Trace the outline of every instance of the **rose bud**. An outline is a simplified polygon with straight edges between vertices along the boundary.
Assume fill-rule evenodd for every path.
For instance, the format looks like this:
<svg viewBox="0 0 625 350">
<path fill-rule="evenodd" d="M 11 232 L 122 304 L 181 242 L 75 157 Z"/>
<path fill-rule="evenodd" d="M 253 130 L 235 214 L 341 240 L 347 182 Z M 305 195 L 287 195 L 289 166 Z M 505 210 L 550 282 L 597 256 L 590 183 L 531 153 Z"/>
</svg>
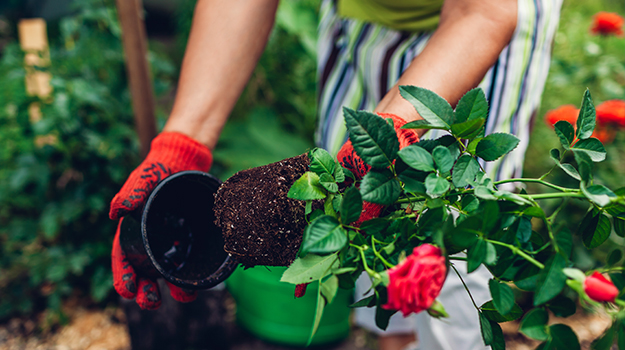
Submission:
<svg viewBox="0 0 625 350">
<path fill-rule="evenodd" d="M 601 274 L 595 271 L 591 276 L 587 277 L 584 281 L 584 290 L 591 300 L 601 302 L 614 302 L 616 297 L 619 292 L 612 282 L 607 279 Z"/>
</svg>

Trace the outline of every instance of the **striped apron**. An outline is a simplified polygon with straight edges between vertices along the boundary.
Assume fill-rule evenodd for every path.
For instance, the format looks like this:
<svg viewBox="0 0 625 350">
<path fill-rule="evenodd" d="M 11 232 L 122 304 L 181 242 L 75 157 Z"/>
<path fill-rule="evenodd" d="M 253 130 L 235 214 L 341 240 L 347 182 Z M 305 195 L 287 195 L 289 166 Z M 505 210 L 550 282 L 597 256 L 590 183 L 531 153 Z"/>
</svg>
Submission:
<svg viewBox="0 0 625 350">
<path fill-rule="evenodd" d="M 399 32 L 382 26 L 353 19 L 339 18 L 333 0 L 324 0 L 321 6 L 318 36 L 318 80 L 319 92 L 318 111 L 319 115 L 316 136 L 316 144 L 335 155 L 347 138 L 341 107 L 372 111 L 385 94 L 398 80 L 411 61 L 421 53 L 433 32 L 411 33 Z M 485 133 L 504 132 L 516 135 L 521 141 L 514 151 L 496 161 L 482 164 L 491 178 L 497 180 L 521 176 L 524 156 L 529 140 L 532 122 L 538 109 L 548 72 L 551 55 L 551 47 L 557 27 L 562 0 L 518 0 L 518 24 L 510 43 L 502 52 L 497 61 L 488 71 L 479 86 L 485 91 L 490 106 Z M 445 131 L 429 130 L 422 139 L 430 139 L 442 136 Z"/>
</svg>

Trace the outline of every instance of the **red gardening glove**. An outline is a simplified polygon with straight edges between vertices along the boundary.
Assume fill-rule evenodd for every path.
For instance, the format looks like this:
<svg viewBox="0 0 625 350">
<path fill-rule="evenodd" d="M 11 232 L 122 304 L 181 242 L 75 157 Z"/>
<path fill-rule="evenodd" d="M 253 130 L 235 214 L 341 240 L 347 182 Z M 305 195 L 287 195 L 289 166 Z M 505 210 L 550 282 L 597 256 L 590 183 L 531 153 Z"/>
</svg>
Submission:
<svg viewBox="0 0 625 350">
<path fill-rule="evenodd" d="M 161 303 L 159 288 L 154 280 L 137 275 L 122 250 L 119 241 L 120 228 L 122 217 L 130 212 L 143 206 L 149 195 L 159 182 L 168 176 L 181 171 L 191 170 L 208 171 L 212 162 L 212 156 L 210 151 L 206 146 L 183 134 L 172 132 L 165 132 L 158 135 L 151 143 L 151 150 L 143 162 L 132 172 L 120 191 L 112 200 L 109 215 L 112 220 L 120 219 L 113 243 L 113 247 L 111 256 L 113 277 L 115 290 L 123 297 L 129 299 L 135 298 L 138 305 L 143 309 L 157 309 Z M 189 302 L 195 300 L 197 292 L 184 290 L 167 282 L 172 297 L 179 302 Z"/>
<path fill-rule="evenodd" d="M 351 171 L 358 180 L 362 179 L 371 167 L 360 158 L 355 151 L 350 140 L 348 140 L 341 148 L 338 153 L 337 158 L 341 165 Z M 400 128 L 408 122 L 393 114 L 383 113 L 377 113 L 380 117 L 392 119 L 399 142 L 399 148 L 401 149 L 419 141 L 419 137 L 415 129 L 402 129 Z M 384 208 L 383 205 L 367 202 L 363 202 L 363 209 L 360 218 L 353 224 L 358 227 L 363 222 L 378 217 Z"/>
</svg>

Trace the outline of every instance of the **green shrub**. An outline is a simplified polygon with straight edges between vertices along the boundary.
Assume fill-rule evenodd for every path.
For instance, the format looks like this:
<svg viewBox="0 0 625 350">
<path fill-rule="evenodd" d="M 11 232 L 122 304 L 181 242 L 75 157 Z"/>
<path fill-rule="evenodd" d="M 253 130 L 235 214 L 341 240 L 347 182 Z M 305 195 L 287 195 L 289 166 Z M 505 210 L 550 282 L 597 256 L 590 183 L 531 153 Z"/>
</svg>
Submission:
<svg viewBox="0 0 625 350">
<path fill-rule="evenodd" d="M 52 73 L 53 95 L 44 101 L 25 95 L 23 54 L 16 43 L 7 46 L 0 62 L 0 74 L 3 78 L 0 89 L 0 182 L 0 319 L 19 313 L 28 313 L 49 307 L 58 317 L 62 299 L 71 294 L 90 296 L 94 301 L 101 301 L 111 294 L 110 247 L 116 223 L 108 219 L 108 203 L 139 160 L 118 24 L 113 2 L 79 2 L 77 15 L 62 19 L 58 24 L 60 38 L 51 42 L 51 66 L 43 69 Z M 151 53 L 156 88 L 169 90 L 173 68 L 167 61 Z M 28 107 L 33 102 L 39 102 L 42 113 L 41 121 L 29 122 Z"/>
</svg>

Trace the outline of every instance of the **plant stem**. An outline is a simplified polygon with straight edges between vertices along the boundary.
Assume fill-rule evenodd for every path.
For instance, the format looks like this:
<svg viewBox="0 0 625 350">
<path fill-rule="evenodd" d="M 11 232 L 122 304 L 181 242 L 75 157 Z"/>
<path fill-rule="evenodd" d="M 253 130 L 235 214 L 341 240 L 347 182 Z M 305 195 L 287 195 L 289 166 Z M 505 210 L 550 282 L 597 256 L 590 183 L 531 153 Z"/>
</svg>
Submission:
<svg viewBox="0 0 625 350">
<path fill-rule="evenodd" d="M 516 246 L 501 242 L 493 240 L 486 239 L 484 240 L 493 244 L 502 246 L 506 247 L 512 251 L 515 254 L 520 256 L 541 269 L 544 269 L 545 266 L 527 254 L 522 250 Z"/>
<path fill-rule="evenodd" d="M 470 298 L 474 306 L 478 312 L 480 311 L 479 308 L 475 302 L 473 297 L 469 289 L 459 272 L 452 263 L 450 265 L 457 275 L 462 283 Z"/>
<path fill-rule="evenodd" d="M 567 198 L 565 197 L 574 198 L 586 198 L 586 196 L 579 191 L 574 192 L 554 193 L 534 194 L 528 195 L 518 194 L 520 197 L 531 200 L 549 199 L 560 198 Z"/>
<path fill-rule="evenodd" d="M 375 256 L 381 260 L 384 265 L 388 268 L 391 268 L 395 266 L 391 264 L 386 261 L 376 249 L 375 246 L 376 241 L 373 235 L 372 234 L 371 239 L 372 249 Z"/>
<path fill-rule="evenodd" d="M 371 276 L 373 276 L 378 273 L 377 272 L 368 267 L 367 263 L 366 262 L 366 258 L 364 254 L 364 248 L 353 244 L 350 244 L 350 246 L 358 249 L 360 253 L 363 264 L 363 267 L 366 272 Z"/>
<path fill-rule="evenodd" d="M 621 266 L 617 266 L 608 268 L 600 269 L 596 270 L 601 273 L 609 273 L 613 271 L 624 271 L 625 269 L 625 267 Z"/>
<path fill-rule="evenodd" d="M 494 185 L 499 185 L 499 184 L 515 182 L 534 183 L 538 183 L 551 188 L 564 192 L 579 192 L 579 190 L 577 189 L 561 187 L 551 183 L 544 181 L 540 179 L 514 178 L 512 179 L 507 179 L 494 182 Z"/>
</svg>

